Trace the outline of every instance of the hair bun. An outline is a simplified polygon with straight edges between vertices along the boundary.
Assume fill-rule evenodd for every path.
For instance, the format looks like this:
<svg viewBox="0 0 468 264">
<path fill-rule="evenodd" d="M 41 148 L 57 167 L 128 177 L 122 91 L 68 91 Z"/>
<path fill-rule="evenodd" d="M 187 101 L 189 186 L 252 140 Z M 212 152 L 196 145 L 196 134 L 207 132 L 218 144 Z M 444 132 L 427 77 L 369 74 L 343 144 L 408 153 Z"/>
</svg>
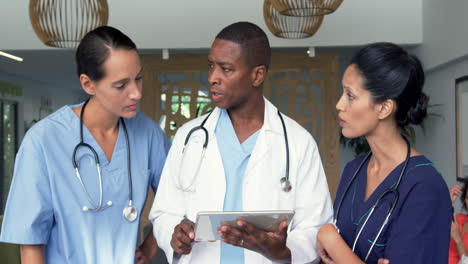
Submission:
<svg viewBox="0 0 468 264">
<path fill-rule="evenodd" d="M 419 97 L 416 103 L 411 107 L 410 108 L 407 114 L 407 121 L 408 123 L 416 125 L 421 124 L 424 119 L 427 115 L 427 108 L 429 100 L 428 96 L 422 92 Z"/>
</svg>

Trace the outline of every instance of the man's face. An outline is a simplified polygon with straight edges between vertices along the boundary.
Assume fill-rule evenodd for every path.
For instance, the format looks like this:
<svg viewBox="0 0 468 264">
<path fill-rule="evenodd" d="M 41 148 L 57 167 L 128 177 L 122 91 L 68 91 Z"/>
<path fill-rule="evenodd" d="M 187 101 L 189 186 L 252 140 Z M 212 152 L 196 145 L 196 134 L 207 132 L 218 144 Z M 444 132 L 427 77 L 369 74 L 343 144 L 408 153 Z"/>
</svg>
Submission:
<svg viewBox="0 0 468 264">
<path fill-rule="evenodd" d="M 240 45 L 230 41 L 220 39 L 216 39 L 213 43 L 208 58 L 209 73 L 208 74 L 208 80 L 211 86 L 210 90 L 212 100 L 218 107 L 226 109 L 237 108 L 245 104 L 256 97 L 259 90 L 252 86 L 255 78 L 254 68 L 249 65 Z"/>
</svg>

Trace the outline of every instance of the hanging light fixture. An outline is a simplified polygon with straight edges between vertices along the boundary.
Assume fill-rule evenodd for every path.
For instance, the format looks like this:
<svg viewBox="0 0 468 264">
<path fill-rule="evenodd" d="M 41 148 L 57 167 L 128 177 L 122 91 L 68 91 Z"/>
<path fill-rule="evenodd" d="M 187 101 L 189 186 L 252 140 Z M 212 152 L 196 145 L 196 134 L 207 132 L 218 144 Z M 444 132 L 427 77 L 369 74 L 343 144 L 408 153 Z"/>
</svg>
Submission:
<svg viewBox="0 0 468 264">
<path fill-rule="evenodd" d="M 309 37 L 315 34 L 320 26 L 323 20 L 323 16 L 307 16 L 303 17 L 289 16 L 283 15 L 274 8 L 270 2 L 272 0 L 265 0 L 263 9 L 264 13 L 264 19 L 267 26 L 272 33 L 276 36 L 282 38 L 294 39 L 305 38 Z"/>
<path fill-rule="evenodd" d="M 45 45 L 53 47 L 68 48 L 76 47 L 80 40 L 86 33 L 95 28 L 103 25 L 107 25 L 108 19 L 108 7 L 107 0 L 30 0 L 29 9 L 30 20 L 33 28 L 36 34 Z"/>
<path fill-rule="evenodd" d="M 329 14 L 333 12 L 339 7 L 343 0 L 270 0 L 273 7 L 279 12 L 284 15 L 291 16 L 316 16 L 325 15 Z"/>
</svg>

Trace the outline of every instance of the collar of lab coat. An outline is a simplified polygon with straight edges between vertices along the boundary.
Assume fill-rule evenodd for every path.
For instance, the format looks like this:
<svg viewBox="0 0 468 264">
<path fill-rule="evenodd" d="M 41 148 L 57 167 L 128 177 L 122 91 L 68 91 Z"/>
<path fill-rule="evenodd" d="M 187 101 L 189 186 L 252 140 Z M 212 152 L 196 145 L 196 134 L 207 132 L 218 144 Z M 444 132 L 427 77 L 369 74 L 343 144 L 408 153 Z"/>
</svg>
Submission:
<svg viewBox="0 0 468 264">
<path fill-rule="evenodd" d="M 273 132 L 281 135 L 283 134 L 283 130 L 281 122 L 277 113 L 277 108 L 268 100 L 264 97 L 265 106 L 264 113 L 264 123 L 261 129 L 267 132 Z M 211 115 L 206 122 L 205 126 L 208 132 L 209 136 L 209 141 L 211 141 L 215 136 L 214 132 L 221 112 L 220 108 L 216 107 L 213 111 Z M 283 114 L 283 119 L 285 116 Z"/>
</svg>

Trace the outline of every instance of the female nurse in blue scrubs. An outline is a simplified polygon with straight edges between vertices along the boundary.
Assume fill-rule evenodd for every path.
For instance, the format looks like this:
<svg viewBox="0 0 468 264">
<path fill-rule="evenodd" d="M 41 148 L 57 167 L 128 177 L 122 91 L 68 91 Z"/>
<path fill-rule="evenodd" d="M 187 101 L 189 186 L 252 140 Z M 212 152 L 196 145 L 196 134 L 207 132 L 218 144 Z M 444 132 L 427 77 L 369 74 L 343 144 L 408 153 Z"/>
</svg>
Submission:
<svg viewBox="0 0 468 264">
<path fill-rule="evenodd" d="M 342 82 L 343 94 L 336 106 L 343 135 L 348 138 L 364 136 L 371 147 L 371 154 L 359 156 L 345 166 L 336 197 L 334 217 L 336 225 L 328 224 L 323 226 L 318 233 L 318 249 L 324 263 L 413 263 L 447 263 L 450 234 L 451 212 L 451 204 L 447 186 L 442 177 L 430 160 L 410 147 L 409 143 L 400 133 L 409 124 L 418 125 L 425 119 L 428 98 L 422 91 L 424 80 L 424 74 L 420 61 L 400 47 L 390 43 L 375 43 L 365 47 L 356 54 L 344 74 Z"/>
<path fill-rule="evenodd" d="M 151 232 L 141 246 L 137 247 L 137 235 L 140 216 L 145 203 L 149 186 L 156 190 L 169 145 L 165 135 L 156 123 L 142 113 L 138 113 L 138 104 L 142 95 L 142 68 L 135 44 L 125 35 L 117 29 L 105 26 L 91 31 L 82 39 L 76 52 L 77 71 L 82 88 L 91 97 L 83 104 L 65 106 L 36 124 L 26 134 L 17 155 L 13 179 L 5 213 L 0 238 L 2 242 L 20 244 L 22 263 L 126 263 L 145 263 L 156 254 L 158 247 Z M 98 169 L 96 160 L 101 165 Z"/>
</svg>

